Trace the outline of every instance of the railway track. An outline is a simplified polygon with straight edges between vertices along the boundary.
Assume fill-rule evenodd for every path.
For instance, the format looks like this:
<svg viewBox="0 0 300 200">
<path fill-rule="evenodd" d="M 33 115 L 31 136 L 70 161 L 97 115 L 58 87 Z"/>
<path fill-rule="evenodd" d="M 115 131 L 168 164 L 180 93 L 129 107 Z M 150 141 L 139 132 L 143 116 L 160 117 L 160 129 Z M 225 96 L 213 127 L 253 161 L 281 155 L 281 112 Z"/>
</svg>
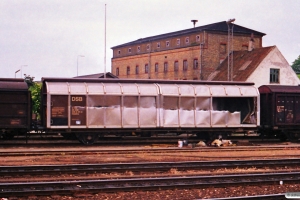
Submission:
<svg viewBox="0 0 300 200">
<path fill-rule="evenodd" d="M 100 137 L 93 145 L 99 145 L 103 146 L 110 145 L 127 145 L 148 144 L 176 144 L 179 139 L 183 140 L 187 140 L 191 143 L 198 143 L 201 139 L 195 136 L 191 136 L 186 134 L 179 135 L 173 134 L 169 134 L 169 136 L 162 135 L 149 137 L 129 136 L 110 136 Z M 66 145 L 75 144 L 73 145 L 79 144 L 82 146 L 78 141 L 78 140 L 75 136 L 69 138 L 65 138 L 58 134 L 39 134 L 33 133 L 35 134 L 28 134 L 28 137 L 24 136 L 16 136 L 12 139 L 8 140 L 0 140 L 0 144 L 9 146 L 10 145 L 20 145 L 25 144 L 29 145 L 40 144 L 47 144 L 51 145 L 56 144 L 62 145 L 62 144 Z M 248 141 L 251 143 L 267 143 L 280 142 L 280 140 L 275 138 L 269 139 L 271 138 L 262 138 L 258 136 L 230 136 L 226 139 L 230 139 L 236 143 L 239 141 Z"/>
<path fill-rule="evenodd" d="M 25 146 L 16 148 L 4 148 L 0 149 L 0 156 L 30 156 L 53 155 L 62 155 L 60 154 L 69 155 L 79 155 L 102 154 L 119 154 L 117 155 L 125 154 L 127 155 L 140 153 L 149 154 L 162 154 L 186 153 L 209 152 L 216 152 L 251 151 L 264 151 L 287 150 L 291 150 L 291 151 L 300 149 L 300 145 L 285 145 L 263 146 L 239 146 L 215 147 L 203 147 L 189 148 L 165 147 L 157 145 L 157 146 L 154 145 L 146 147 L 140 146 L 133 146 L 125 148 L 123 147 L 116 147 L 112 146 L 107 148 L 103 147 L 86 147 L 82 148 L 81 146 L 67 146 L 69 147 L 58 146 L 47 148 L 38 146 L 35 146 L 31 149 Z M 299 154 L 295 154 L 296 157 Z M 273 155 L 268 155 L 271 157 Z"/>
<path fill-rule="evenodd" d="M 231 197 L 225 198 L 220 198 L 206 199 L 209 200 L 251 200 L 255 199 L 260 200 L 272 200 L 277 199 L 275 200 L 281 199 L 285 199 L 286 195 L 284 194 L 272 194 L 268 195 L 264 195 L 250 196 Z M 197 198 L 196 200 L 198 200 Z"/>
<path fill-rule="evenodd" d="M 34 195 L 38 195 L 65 194 L 63 195 L 82 192 L 96 193 L 99 192 L 133 191 L 140 190 L 154 190 L 182 188 L 195 188 L 218 187 L 222 187 L 238 185 L 246 185 L 244 184 L 252 185 L 277 184 L 281 181 L 285 183 L 294 183 L 300 181 L 300 172 L 291 172 L 287 173 L 274 173 L 252 174 L 227 175 L 207 176 L 174 177 L 146 178 L 118 179 L 96 180 L 74 181 L 62 181 L 40 182 L 6 183 L 0 183 L 0 193 L 1 197 Z"/>
<path fill-rule="evenodd" d="M 166 172 L 172 169 L 176 169 L 177 171 L 198 170 L 208 170 L 227 168 L 225 169 L 242 168 L 248 168 L 252 167 L 259 168 L 268 167 L 272 168 L 279 167 L 285 167 L 300 166 L 300 159 L 270 159 L 268 160 L 238 160 L 216 161 L 199 161 L 177 162 L 158 162 L 136 163 L 121 163 L 99 164 L 83 164 L 61 165 L 46 165 L 24 166 L 0 166 L 0 177 L 10 177 L 28 175 L 55 175 L 60 174 L 99 173 L 116 173 L 114 172 L 122 173 L 130 171 L 135 173 L 150 172 Z"/>
</svg>

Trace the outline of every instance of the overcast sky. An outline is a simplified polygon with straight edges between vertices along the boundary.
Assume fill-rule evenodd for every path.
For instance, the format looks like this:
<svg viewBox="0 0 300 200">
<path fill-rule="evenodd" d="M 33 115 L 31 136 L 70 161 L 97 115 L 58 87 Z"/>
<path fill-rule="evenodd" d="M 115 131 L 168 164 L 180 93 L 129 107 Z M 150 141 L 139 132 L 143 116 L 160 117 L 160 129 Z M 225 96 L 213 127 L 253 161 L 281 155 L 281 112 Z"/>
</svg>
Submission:
<svg viewBox="0 0 300 200">
<path fill-rule="evenodd" d="M 200 26 L 227 20 L 231 18 L 236 18 L 235 24 L 249 28 L 267 34 L 263 38 L 263 47 L 276 45 L 290 64 L 300 55 L 300 27 L 299 22 L 300 2 L 293 0 L 200 0 L 177 1 L 171 0 L 111 0 L 107 1 L 97 0 L 0 0 L 0 78 L 6 78 L 21 77 L 21 72 L 15 73 L 18 69 L 22 69 L 23 73 L 36 77 L 36 82 L 43 77 L 73 77 L 77 75 L 77 62 L 78 64 L 78 75 L 83 75 L 104 72 L 105 60 L 106 64 L 106 71 L 110 71 L 112 54 L 111 47 L 145 37 L 191 28 L 194 26 L 190 21 L 195 18 L 199 21 L 195 26 Z M 105 3 L 106 4 L 106 60 L 105 54 Z"/>
</svg>

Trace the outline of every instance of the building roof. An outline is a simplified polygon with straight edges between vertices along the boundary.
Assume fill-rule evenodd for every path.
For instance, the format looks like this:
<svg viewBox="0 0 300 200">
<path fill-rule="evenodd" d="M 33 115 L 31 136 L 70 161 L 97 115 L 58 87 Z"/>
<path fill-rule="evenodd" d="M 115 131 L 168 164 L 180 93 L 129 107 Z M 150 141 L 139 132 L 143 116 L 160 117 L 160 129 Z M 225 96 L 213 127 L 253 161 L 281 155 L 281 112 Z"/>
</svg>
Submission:
<svg viewBox="0 0 300 200">
<path fill-rule="evenodd" d="M 85 75 L 73 77 L 76 78 L 104 78 L 104 73 L 98 73 L 96 74 Z M 109 72 L 106 73 L 106 78 L 119 78 L 113 74 Z"/>
<path fill-rule="evenodd" d="M 276 48 L 276 46 L 269 46 L 271 47 L 266 47 L 254 49 L 251 51 L 244 50 L 240 51 L 234 51 L 233 54 L 233 81 L 246 81 L 249 77 L 256 69 L 263 60 L 272 50 Z M 213 81 L 224 81 L 228 80 L 228 56 L 220 65 L 208 78 L 208 80 Z"/>
<path fill-rule="evenodd" d="M 157 35 L 144 38 L 141 38 L 137 40 L 119 45 L 113 47 L 110 49 L 118 48 L 131 45 L 140 44 L 152 41 L 155 41 L 167 38 L 176 37 L 183 35 L 206 31 L 213 32 L 223 32 L 227 33 L 228 31 L 228 26 L 225 20 L 221 22 L 219 22 L 202 26 L 200 26 L 188 29 L 178 31 L 174 32 Z M 267 35 L 264 33 L 260 32 L 235 24 L 234 25 L 233 30 L 233 34 L 245 34 L 250 35 L 252 34 L 262 36 Z"/>
</svg>

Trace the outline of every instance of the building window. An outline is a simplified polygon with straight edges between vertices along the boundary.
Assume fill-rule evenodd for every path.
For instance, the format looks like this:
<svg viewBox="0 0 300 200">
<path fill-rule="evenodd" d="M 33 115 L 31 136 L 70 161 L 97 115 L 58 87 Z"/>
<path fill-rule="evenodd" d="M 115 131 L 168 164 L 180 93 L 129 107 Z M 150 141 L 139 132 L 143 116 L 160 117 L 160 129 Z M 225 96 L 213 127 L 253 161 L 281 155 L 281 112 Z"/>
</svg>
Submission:
<svg viewBox="0 0 300 200">
<path fill-rule="evenodd" d="M 280 73 L 279 69 L 272 69 L 271 67 L 270 72 L 270 83 L 279 83 L 279 71 Z"/>
<path fill-rule="evenodd" d="M 160 42 L 157 43 L 157 48 L 160 48 Z"/>
<path fill-rule="evenodd" d="M 220 46 L 220 53 L 226 53 L 227 51 L 226 45 L 227 47 L 226 43 L 221 43 Z"/>
<path fill-rule="evenodd" d="M 178 61 L 175 61 L 174 64 L 174 71 L 177 72 L 179 68 L 179 64 Z"/>
<path fill-rule="evenodd" d="M 183 71 L 187 71 L 188 67 L 188 63 L 187 60 L 184 60 L 183 63 Z"/>
<path fill-rule="evenodd" d="M 169 47 L 170 46 L 170 42 L 168 41 L 166 41 L 166 47 Z"/>
<path fill-rule="evenodd" d="M 149 73 L 149 69 L 148 64 L 145 64 L 145 73 Z"/>
<path fill-rule="evenodd" d="M 130 68 L 131 67 L 127 66 L 127 75 L 130 75 Z"/>
<path fill-rule="evenodd" d="M 119 68 L 116 68 L 116 76 L 119 76 Z"/>
<path fill-rule="evenodd" d="M 199 42 L 200 42 L 200 35 L 197 35 L 196 37 L 196 41 Z"/>
<path fill-rule="evenodd" d="M 137 52 L 140 52 L 140 46 L 137 46 Z"/>
<path fill-rule="evenodd" d="M 146 47 L 148 52 L 150 49 L 150 44 L 146 44 L 148 45 Z"/>
<path fill-rule="evenodd" d="M 139 66 L 137 64 L 136 68 L 135 72 L 137 73 L 135 74 L 139 74 Z"/>
<path fill-rule="evenodd" d="M 197 69 L 198 67 L 198 59 L 194 59 L 193 62 L 193 69 Z"/>
<path fill-rule="evenodd" d="M 122 54 L 121 53 L 121 50 L 118 50 L 118 55 Z"/>
<path fill-rule="evenodd" d="M 164 72 L 168 72 L 168 62 L 165 62 L 164 65 Z"/>
<path fill-rule="evenodd" d="M 180 39 L 177 39 L 177 45 L 180 45 Z"/>
<path fill-rule="evenodd" d="M 128 53 L 131 53 L 131 48 L 128 48 Z"/>
<path fill-rule="evenodd" d="M 190 43 L 189 42 L 189 37 L 186 37 L 185 40 L 186 44 Z"/>
<path fill-rule="evenodd" d="M 158 63 L 155 63 L 155 73 L 159 72 L 158 71 Z"/>
</svg>

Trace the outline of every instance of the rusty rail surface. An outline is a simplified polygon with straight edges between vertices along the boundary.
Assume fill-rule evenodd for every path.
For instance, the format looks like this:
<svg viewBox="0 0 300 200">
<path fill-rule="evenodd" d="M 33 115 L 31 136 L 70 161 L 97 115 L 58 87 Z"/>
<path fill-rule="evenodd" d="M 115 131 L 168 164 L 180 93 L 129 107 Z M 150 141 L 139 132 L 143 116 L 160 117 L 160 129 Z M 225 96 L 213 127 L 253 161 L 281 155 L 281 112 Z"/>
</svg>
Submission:
<svg viewBox="0 0 300 200">
<path fill-rule="evenodd" d="M 173 162 L 150 162 L 128 163 L 117 163 L 95 164 L 79 164 L 57 165 L 44 165 L 22 166 L 0 166 L 0 177 L 7 176 L 37 175 L 41 174 L 44 175 L 61 174 L 92 173 L 102 173 L 125 172 L 127 171 L 138 172 L 169 171 L 171 169 L 175 169 L 179 171 L 193 170 L 214 169 L 220 169 L 225 168 L 227 169 L 241 167 L 254 167 L 258 168 L 267 167 L 294 166 L 300 166 L 300 159 L 266 159 L 264 160 L 234 160 L 212 161 L 195 161 Z"/>
<path fill-rule="evenodd" d="M 209 176 L 172 177 L 154 178 L 111 179 L 107 180 L 96 180 L 74 181 L 64 181 L 42 182 L 11 183 L 0 183 L 0 193 L 1 197 L 18 196 L 37 195 L 64 194 L 69 194 L 83 192 L 96 193 L 101 192 L 129 191 L 144 190 L 155 190 L 181 188 L 194 188 L 217 187 L 223 187 L 237 185 L 251 185 L 274 184 L 279 184 L 280 180 L 286 183 L 294 183 L 300 181 L 300 172 L 291 172 L 287 173 L 274 173 L 252 174 L 225 175 Z"/>
</svg>

